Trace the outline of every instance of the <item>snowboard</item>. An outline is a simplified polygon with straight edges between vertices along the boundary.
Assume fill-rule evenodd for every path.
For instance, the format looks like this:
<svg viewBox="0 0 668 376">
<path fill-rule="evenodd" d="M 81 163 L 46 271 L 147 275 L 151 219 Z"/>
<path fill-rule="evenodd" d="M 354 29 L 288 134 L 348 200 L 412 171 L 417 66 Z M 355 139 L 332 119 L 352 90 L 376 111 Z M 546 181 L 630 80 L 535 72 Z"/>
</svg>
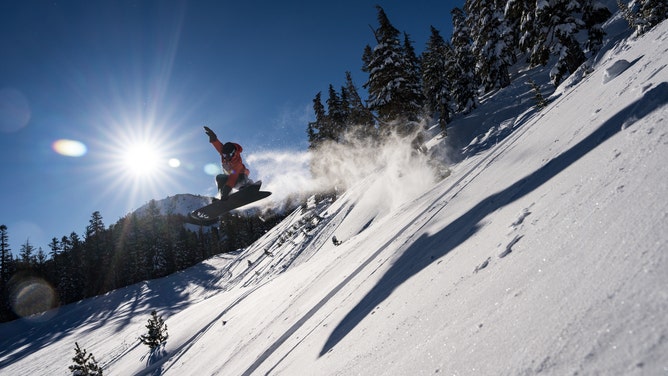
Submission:
<svg viewBox="0 0 668 376">
<path fill-rule="evenodd" d="M 217 200 L 208 205 L 193 211 L 189 214 L 190 218 L 200 224 L 214 224 L 218 217 L 230 211 L 267 197 L 271 195 L 271 192 L 265 191 L 260 191 L 261 181 L 259 181 L 242 188 L 238 191 L 229 195 L 228 199 L 224 201 Z"/>
</svg>

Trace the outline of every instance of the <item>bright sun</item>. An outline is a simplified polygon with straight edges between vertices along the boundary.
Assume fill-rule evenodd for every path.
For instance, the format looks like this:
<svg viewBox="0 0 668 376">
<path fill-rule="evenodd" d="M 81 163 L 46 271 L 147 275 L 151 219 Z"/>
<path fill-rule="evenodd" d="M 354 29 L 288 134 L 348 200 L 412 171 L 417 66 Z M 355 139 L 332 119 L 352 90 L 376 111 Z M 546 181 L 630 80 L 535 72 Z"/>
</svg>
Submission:
<svg viewBox="0 0 668 376">
<path fill-rule="evenodd" d="M 171 128 L 167 129 L 155 126 L 153 122 L 144 123 L 140 126 L 135 125 L 143 123 L 138 122 L 117 123 L 103 129 L 99 144 L 93 145 L 93 150 L 99 148 L 100 152 L 96 157 L 100 158 L 100 181 L 103 187 L 100 197 L 116 200 L 128 210 L 133 209 L 149 200 L 167 196 L 171 192 L 177 192 L 185 190 L 179 185 L 184 181 L 183 177 L 189 170 L 182 168 L 181 160 L 174 155 L 181 153 L 183 149 L 180 144 L 174 142 L 175 138 L 171 132 Z"/>
<path fill-rule="evenodd" d="M 160 166 L 161 157 L 158 149 L 147 143 L 141 143 L 139 144 L 130 145 L 123 153 L 123 163 L 133 175 L 146 176 L 157 173 Z"/>
<path fill-rule="evenodd" d="M 179 103 L 169 101 L 167 93 L 159 89 L 166 88 L 170 77 L 157 77 L 159 85 L 153 85 L 153 81 L 135 83 L 125 87 L 121 81 L 118 92 L 125 94 L 112 97 L 113 101 L 102 101 L 94 119 L 90 120 L 93 131 L 86 149 L 75 143 L 65 143 L 65 155 L 81 155 L 93 162 L 92 167 L 97 174 L 94 185 L 98 191 L 95 196 L 104 201 L 111 200 L 126 210 L 133 210 L 150 200 L 163 198 L 170 194 L 187 191 L 184 187 L 195 170 L 191 162 L 184 164 L 181 158 L 189 156 L 192 152 L 189 145 L 197 145 L 195 151 L 199 151 L 201 143 L 191 142 L 190 136 L 182 134 L 182 118 L 169 110 L 179 108 Z M 159 90 L 148 94 L 144 89 L 156 86 Z M 59 143 L 53 147 L 60 152 L 62 145 Z M 197 131 L 197 141 L 201 141 L 201 134 Z"/>
</svg>

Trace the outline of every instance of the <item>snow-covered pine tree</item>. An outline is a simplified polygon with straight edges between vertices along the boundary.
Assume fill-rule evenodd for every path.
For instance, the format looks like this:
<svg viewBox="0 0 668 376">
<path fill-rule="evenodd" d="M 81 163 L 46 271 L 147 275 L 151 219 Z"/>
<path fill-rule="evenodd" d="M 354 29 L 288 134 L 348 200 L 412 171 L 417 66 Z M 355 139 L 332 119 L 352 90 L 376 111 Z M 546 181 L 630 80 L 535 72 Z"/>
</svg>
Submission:
<svg viewBox="0 0 668 376">
<path fill-rule="evenodd" d="M 668 5 L 665 0 L 637 0 L 629 2 L 618 0 L 617 3 L 624 17 L 632 28 L 634 28 L 639 35 L 644 33 L 668 17 Z"/>
<path fill-rule="evenodd" d="M 641 16 L 646 22 L 646 28 L 642 31 L 646 31 L 662 22 L 664 20 L 668 18 L 668 3 L 664 0 L 640 0 L 641 4 L 640 11 Z"/>
<path fill-rule="evenodd" d="M 69 367 L 72 376 L 103 376 L 103 370 L 99 367 L 97 362 L 92 353 L 87 353 L 86 349 L 81 349 L 75 341 L 75 355 L 72 359 L 75 363 Z"/>
<path fill-rule="evenodd" d="M 347 126 L 352 129 L 362 137 L 371 137 L 375 135 L 374 120 L 372 113 L 364 104 L 353 82 L 351 73 L 347 70 L 346 75 L 346 81 L 345 85 L 342 89 L 342 94 L 345 94 L 349 106 L 347 120 Z"/>
<path fill-rule="evenodd" d="M 485 92 L 498 88 L 502 88 L 510 85 L 510 77 L 508 69 L 513 59 L 512 47 L 506 44 L 508 30 L 504 24 L 503 10 L 492 0 L 467 0 L 464 5 L 464 9 L 467 15 L 467 23 L 471 31 L 472 43 L 472 50 L 476 60 L 476 71 Z"/>
<path fill-rule="evenodd" d="M 534 93 L 534 98 L 536 102 L 536 106 L 538 110 L 542 109 L 547 106 L 548 102 L 547 101 L 542 94 L 542 93 L 539 86 L 538 85 L 533 79 L 528 79 L 527 83 L 531 88 Z"/>
<path fill-rule="evenodd" d="M 536 5 L 536 1 L 514 0 L 509 0 L 504 9 L 504 16 L 508 26 L 511 31 L 517 38 L 514 44 L 520 52 L 529 52 L 536 43 L 537 35 L 535 19 Z"/>
<path fill-rule="evenodd" d="M 451 40 L 451 44 L 454 56 L 450 69 L 452 76 L 450 79 L 452 100 L 453 100 L 456 112 L 467 113 L 477 107 L 477 89 L 479 86 L 478 79 L 475 73 L 475 60 L 471 51 L 471 40 L 470 31 L 466 23 L 466 18 L 462 9 L 455 8 L 451 11 L 453 26 L 453 34 Z"/>
<path fill-rule="evenodd" d="M 362 86 L 368 90 L 369 97 L 368 102 L 370 110 L 377 112 L 380 121 L 389 123 L 394 120 L 404 120 L 414 117 L 414 108 L 412 103 L 408 100 L 413 93 L 413 83 L 411 79 L 410 64 L 406 57 L 406 49 L 399 40 L 399 32 L 390 22 L 382 7 L 377 6 L 379 27 L 374 33 L 377 44 L 372 50 L 370 46 L 366 46 L 363 56 L 363 71 L 369 74 L 368 81 Z"/>
<path fill-rule="evenodd" d="M 141 343 L 147 345 L 152 350 L 156 349 L 165 343 L 168 338 L 167 326 L 162 317 L 157 315 L 157 311 L 153 310 L 146 326 L 148 330 L 147 334 L 141 335 L 139 339 Z"/>
<path fill-rule="evenodd" d="M 424 51 L 422 54 L 422 78 L 424 95 L 426 99 L 426 105 L 430 115 L 438 114 L 438 122 L 442 133 L 446 135 L 446 128 L 451 118 L 451 85 L 448 74 L 449 66 L 454 66 L 453 61 L 453 52 L 446 44 L 439 31 L 435 27 L 431 26 L 431 34 Z"/>
<path fill-rule="evenodd" d="M 535 8 L 535 1 L 512 0 L 508 0 L 503 9 L 505 26 L 508 28 L 508 35 L 510 39 L 509 43 L 519 52 L 525 50 L 524 45 L 528 41 L 532 39 L 533 23 L 533 15 Z"/>
<path fill-rule="evenodd" d="M 612 14 L 608 8 L 597 0 L 582 0 L 583 4 L 582 9 L 584 26 L 587 30 L 588 34 L 588 38 L 584 45 L 585 49 L 591 52 L 595 52 L 599 50 L 602 44 L 603 38 L 606 34 L 603 30 L 602 25 L 605 21 L 609 19 Z"/>
<path fill-rule="evenodd" d="M 556 87 L 568 73 L 572 73 L 586 60 L 582 48 L 576 38 L 577 33 L 585 26 L 582 17 L 582 7 L 579 1 L 573 0 L 546 0 L 537 3 L 535 20 L 536 40 L 531 52 L 531 59 L 532 65 L 546 65 L 551 55 L 557 56 L 557 62 L 550 72 L 551 81 Z"/>
<path fill-rule="evenodd" d="M 500 33 L 500 37 L 502 42 L 499 46 L 500 57 L 503 62 L 509 67 L 516 63 L 518 59 L 518 55 L 520 52 L 518 45 L 519 31 L 515 29 L 515 25 L 506 16 L 507 0 L 494 0 L 495 13 L 500 23 L 499 27 Z M 510 81 L 510 75 L 508 77 Z"/>
<path fill-rule="evenodd" d="M 416 54 L 412 41 L 407 33 L 404 33 L 404 38 L 403 47 L 405 59 L 406 82 L 405 89 L 402 94 L 402 101 L 404 105 L 404 114 L 407 119 L 411 121 L 417 121 L 424 104 L 424 98 L 422 90 L 422 86 L 421 63 L 420 59 Z M 405 130 L 411 132 L 411 128 Z"/>
</svg>

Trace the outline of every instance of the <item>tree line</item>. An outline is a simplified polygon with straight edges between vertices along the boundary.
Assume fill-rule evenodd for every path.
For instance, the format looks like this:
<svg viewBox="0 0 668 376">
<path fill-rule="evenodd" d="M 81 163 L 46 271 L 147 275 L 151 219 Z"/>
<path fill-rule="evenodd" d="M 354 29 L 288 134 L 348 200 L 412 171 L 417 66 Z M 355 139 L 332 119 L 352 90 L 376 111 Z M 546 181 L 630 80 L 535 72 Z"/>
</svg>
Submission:
<svg viewBox="0 0 668 376">
<path fill-rule="evenodd" d="M 339 92 L 330 84 L 324 105 L 322 92 L 317 93 L 313 101 L 315 120 L 307 125 L 309 147 L 314 150 L 325 141 L 343 142 L 343 136 L 351 133 L 356 136 L 377 138 L 392 131 L 408 134 L 419 130 L 419 119 L 436 119 L 444 136 L 448 125 L 454 115 L 467 113 L 476 107 L 482 95 L 509 85 L 511 81 L 509 68 L 520 62 L 530 68 L 551 65 L 549 73 L 551 83 L 557 86 L 569 75 L 586 65 L 587 56 L 593 56 L 600 49 L 605 35 L 601 25 L 611 17 L 611 10 L 596 0 L 466 0 L 463 8 L 454 8 L 451 12 L 453 31 L 450 41 L 446 41 L 435 27 L 431 26 L 431 35 L 422 53 L 418 57 L 409 34 L 400 32 L 393 26 L 383 8 L 377 5 L 378 25 L 372 32 L 376 42 L 375 46 L 366 45 L 362 54 L 362 71 L 369 75 L 363 86 L 369 96 L 363 101 L 348 72 L 344 83 Z M 668 6 L 664 0 L 639 0 L 628 3 L 618 0 L 618 7 L 629 24 L 639 35 L 668 17 Z"/>
<path fill-rule="evenodd" d="M 264 219 L 257 214 L 229 213 L 222 217 L 217 227 L 199 227 L 198 231 L 188 230 L 186 216 L 179 214 L 162 214 L 154 199 L 148 203 L 146 212 L 141 215 L 132 212 L 107 228 L 99 211 L 93 213 L 83 235 L 73 232 L 65 236 L 52 238 L 47 251 L 37 248 L 26 239 L 15 257 L 9 245 L 9 230 L 6 225 L 0 225 L 0 322 L 9 321 L 18 317 L 13 305 L 21 292 L 18 288 L 23 282 L 32 278 L 38 278 L 47 282 L 53 289 L 57 298 L 51 306 L 56 306 L 74 302 L 142 281 L 162 277 L 187 268 L 219 253 L 233 251 L 250 245 L 283 219 L 284 215 L 270 210 L 263 214 Z"/>
</svg>

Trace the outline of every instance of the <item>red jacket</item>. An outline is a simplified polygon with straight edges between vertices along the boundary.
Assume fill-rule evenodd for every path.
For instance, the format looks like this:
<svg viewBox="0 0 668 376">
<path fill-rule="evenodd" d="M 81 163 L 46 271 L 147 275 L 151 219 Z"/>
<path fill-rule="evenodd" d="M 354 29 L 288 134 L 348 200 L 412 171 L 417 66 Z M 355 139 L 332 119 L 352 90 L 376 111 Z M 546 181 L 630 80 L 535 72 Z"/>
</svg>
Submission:
<svg viewBox="0 0 668 376">
<path fill-rule="evenodd" d="M 224 155 L 222 151 L 224 145 L 218 140 L 213 140 L 212 144 L 221 156 L 222 167 L 229 176 L 227 180 L 226 185 L 232 188 L 236 185 L 239 175 L 244 174 L 248 177 L 251 171 L 247 169 L 243 163 L 241 156 L 242 148 L 239 144 L 234 143 L 235 149 L 234 155 L 228 160 Z"/>
</svg>

